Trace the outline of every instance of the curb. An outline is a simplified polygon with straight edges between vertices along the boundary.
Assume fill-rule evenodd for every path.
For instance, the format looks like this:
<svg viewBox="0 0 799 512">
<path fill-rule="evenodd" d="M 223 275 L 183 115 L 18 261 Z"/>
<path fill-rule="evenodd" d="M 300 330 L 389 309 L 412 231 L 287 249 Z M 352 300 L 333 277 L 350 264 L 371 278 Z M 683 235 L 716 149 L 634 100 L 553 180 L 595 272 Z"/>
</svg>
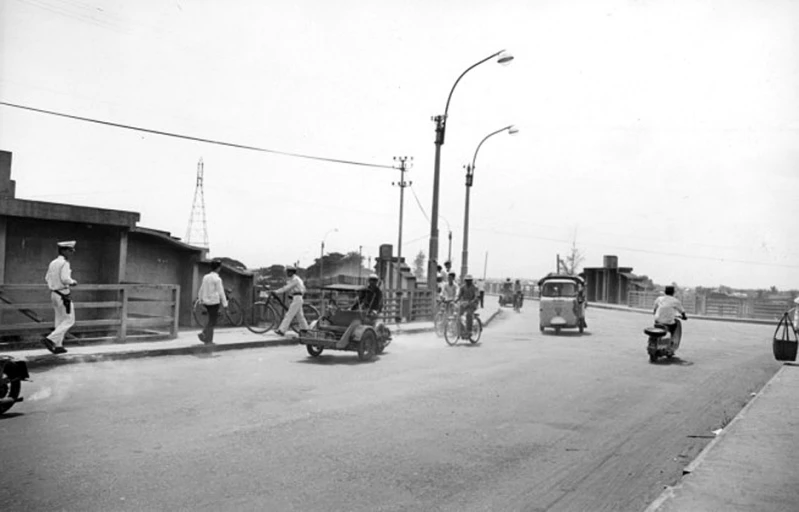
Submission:
<svg viewBox="0 0 799 512">
<path fill-rule="evenodd" d="M 786 366 L 784 364 L 761 389 L 751 398 L 731 421 L 723 429 L 721 433 L 717 436 L 688 464 L 683 469 L 681 481 L 672 486 L 667 486 L 657 498 L 646 508 L 644 512 L 656 512 L 670 499 L 675 498 L 675 491 L 682 487 L 684 478 L 694 472 L 702 463 L 714 447 L 729 435 L 731 427 L 744 417 L 751 407 L 773 383 L 776 379 L 784 370 Z"/>
<path fill-rule="evenodd" d="M 202 354 L 232 350 L 237 350 L 251 348 L 260 348 L 297 345 L 293 338 L 280 338 L 282 339 L 247 341 L 208 345 L 198 344 L 181 347 L 163 348 L 157 348 L 96 354 L 78 354 L 57 356 L 50 354 L 19 359 L 26 362 L 29 369 L 40 369 L 80 363 L 93 363 L 163 356 Z M 416 327 L 405 330 L 401 328 L 395 328 L 395 335 L 406 335 L 432 332 L 435 328 L 431 327 Z M 487 326 L 501 311 L 496 309 L 483 324 Z"/>
</svg>

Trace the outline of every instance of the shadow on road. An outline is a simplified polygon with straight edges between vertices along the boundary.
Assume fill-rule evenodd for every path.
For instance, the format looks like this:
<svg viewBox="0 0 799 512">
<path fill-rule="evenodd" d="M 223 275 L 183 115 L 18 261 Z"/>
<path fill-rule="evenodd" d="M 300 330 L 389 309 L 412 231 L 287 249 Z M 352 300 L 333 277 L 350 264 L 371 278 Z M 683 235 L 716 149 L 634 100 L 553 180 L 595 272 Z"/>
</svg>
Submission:
<svg viewBox="0 0 799 512">
<path fill-rule="evenodd" d="M 655 366 L 670 366 L 674 365 L 681 366 L 691 366 L 695 364 L 690 361 L 681 359 L 681 358 L 676 356 L 672 358 L 660 358 L 654 363 L 651 362 L 649 363 Z"/>
<path fill-rule="evenodd" d="M 10 413 L 0 414 L 0 420 L 4 420 L 13 418 L 26 415 L 24 413 L 14 412 L 8 412 Z"/>
<path fill-rule="evenodd" d="M 589 331 L 584 331 L 583 333 L 579 333 L 579 331 L 575 330 L 566 331 L 562 331 L 559 333 L 555 333 L 555 331 L 546 330 L 540 334 L 545 336 L 568 337 L 577 338 L 589 336 L 592 336 L 592 333 Z"/>
<path fill-rule="evenodd" d="M 356 355 L 332 355 L 323 354 L 315 358 L 309 356 L 305 358 L 294 361 L 299 364 L 322 365 L 361 365 L 372 364 L 380 360 L 381 356 L 375 356 L 371 361 L 360 361 Z"/>
</svg>

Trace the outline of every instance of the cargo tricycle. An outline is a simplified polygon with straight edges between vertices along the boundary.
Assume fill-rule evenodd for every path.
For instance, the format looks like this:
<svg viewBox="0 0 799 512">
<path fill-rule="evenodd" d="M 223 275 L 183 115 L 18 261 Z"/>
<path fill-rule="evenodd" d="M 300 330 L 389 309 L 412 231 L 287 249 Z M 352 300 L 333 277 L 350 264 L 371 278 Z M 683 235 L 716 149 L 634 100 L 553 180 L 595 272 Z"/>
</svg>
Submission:
<svg viewBox="0 0 799 512">
<path fill-rule="evenodd" d="M 358 285 L 339 284 L 322 287 L 323 310 L 319 319 L 311 323 L 307 331 L 300 331 L 298 339 L 299 343 L 304 344 L 309 355 L 316 358 L 326 350 L 356 351 L 361 361 L 367 361 L 382 353 L 391 341 L 391 332 L 379 319 L 375 312 L 363 309 L 358 299 L 359 293 L 366 287 Z"/>
</svg>

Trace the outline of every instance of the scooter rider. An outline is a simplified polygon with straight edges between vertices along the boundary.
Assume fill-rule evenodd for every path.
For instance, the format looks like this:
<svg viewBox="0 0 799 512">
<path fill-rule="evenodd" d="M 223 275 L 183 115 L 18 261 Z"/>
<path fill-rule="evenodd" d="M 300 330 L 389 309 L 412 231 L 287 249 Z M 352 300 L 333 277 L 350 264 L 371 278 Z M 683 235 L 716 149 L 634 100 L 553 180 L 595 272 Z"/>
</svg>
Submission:
<svg viewBox="0 0 799 512">
<path fill-rule="evenodd" d="M 662 325 L 666 327 L 671 335 L 674 335 L 677 324 L 676 320 L 679 317 L 686 321 L 687 318 L 685 311 L 679 299 L 674 297 L 675 287 L 670 285 L 665 287 L 665 295 L 659 297 L 655 300 L 654 307 L 654 319 L 656 325 Z"/>
</svg>

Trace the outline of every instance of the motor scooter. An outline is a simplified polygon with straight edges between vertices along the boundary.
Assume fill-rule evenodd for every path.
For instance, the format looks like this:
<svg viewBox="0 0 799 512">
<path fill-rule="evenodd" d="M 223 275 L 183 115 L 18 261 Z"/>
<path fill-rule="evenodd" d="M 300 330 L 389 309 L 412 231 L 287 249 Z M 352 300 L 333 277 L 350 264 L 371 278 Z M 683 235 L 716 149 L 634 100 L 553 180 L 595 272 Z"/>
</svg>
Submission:
<svg viewBox="0 0 799 512">
<path fill-rule="evenodd" d="M 6 412 L 16 403 L 24 400 L 20 397 L 21 387 L 21 381 L 25 380 L 29 380 L 29 375 L 26 362 L 17 360 L 9 356 L 0 356 L 0 415 Z"/>
<path fill-rule="evenodd" d="M 682 327 L 679 319 L 675 319 L 676 324 L 673 334 L 669 335 L 669 326 L 657 323 L 652 327 L 644 329 L 644 333 L 648 336 L 647 350 L 650 362 L 655 363 L 659 357 L 673 358 L 680 344 L 682 333 Z M 683 316 L 683 320 L 687 320 L 687 317 Z"/>
</svg>

